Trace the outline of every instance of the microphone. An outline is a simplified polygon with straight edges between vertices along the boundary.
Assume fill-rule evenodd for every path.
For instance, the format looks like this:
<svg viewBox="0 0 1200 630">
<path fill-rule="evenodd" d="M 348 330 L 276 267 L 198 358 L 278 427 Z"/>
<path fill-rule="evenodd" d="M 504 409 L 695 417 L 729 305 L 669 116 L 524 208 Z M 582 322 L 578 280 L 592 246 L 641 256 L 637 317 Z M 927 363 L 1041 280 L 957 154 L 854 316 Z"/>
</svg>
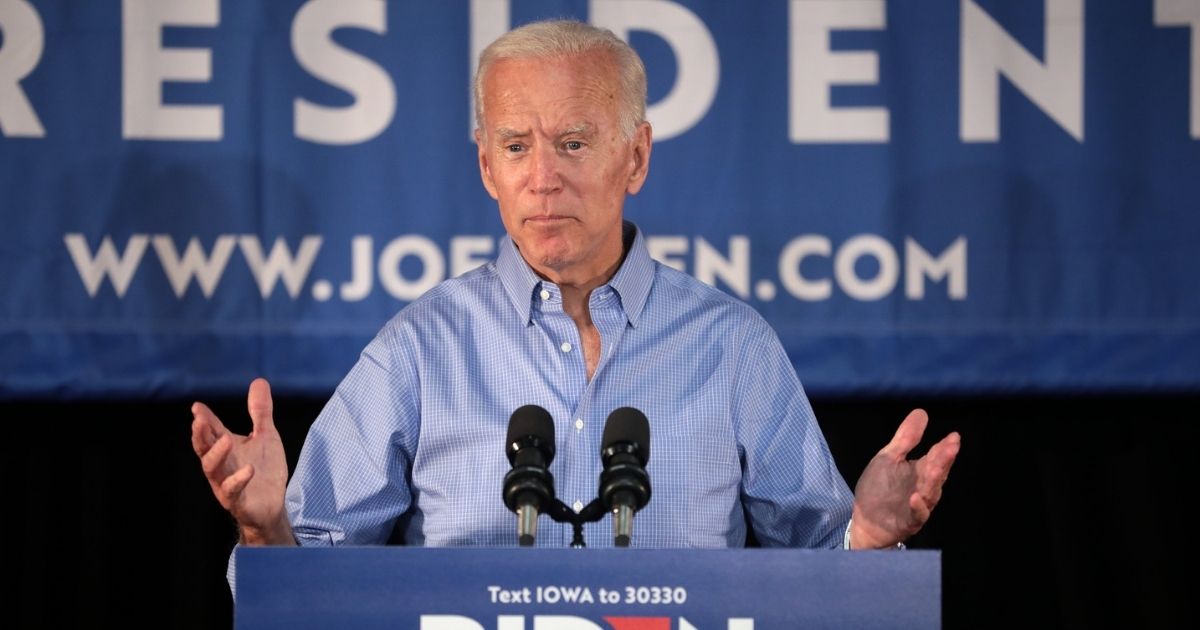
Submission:
<svg viewBox="0 0 1200 630">
<path fill-rule="evenodd" d="M 631 407 L 623 407 L 613 411 L 608 417 L 603 433 L 601 454 L 603 469 L 600 478 L 599 498 L 605 509 L 614 513 L 614 545 L 618 547 L 628 547 L 632 536 L 633 515 L 648 503 L 651 492 L 649 477 L 645 469 L 650 454 L 649 429 L 648 420 L 642 412 Z"/>
<path fill-rule="evenodd" d="M 504 477 L 503 498 L 506 506 L 518 515 L 518 538 L 520 546 L 533 546 L 536 536 L 538 511 L 550 505 L 555 496 L 552 476 L 548 469 L 555 453 L 555 434 L 552 416 L 543 408 L 536 405 L 524 405 L 512 413 L 508 427 L 506 453 L 512 467 Z"/>
</svg>

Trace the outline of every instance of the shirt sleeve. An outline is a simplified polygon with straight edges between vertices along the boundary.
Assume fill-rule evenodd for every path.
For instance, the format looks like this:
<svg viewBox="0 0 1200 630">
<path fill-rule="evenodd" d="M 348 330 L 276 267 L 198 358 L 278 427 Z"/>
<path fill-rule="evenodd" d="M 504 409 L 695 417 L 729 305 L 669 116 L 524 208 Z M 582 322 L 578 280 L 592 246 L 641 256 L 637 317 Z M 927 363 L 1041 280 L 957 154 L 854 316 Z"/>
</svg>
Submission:
<svg viewBox="0 0 1200 630">
<path fill-rule="evenodd" d="M 364 350 L 311 427 L 287 490 L 286 505 L 297 541 L 302 545 L 382 544 L 388 541 L 397 518 L 406 512 L 413 503 L 409 477 L 420 425 L 415 362 L 407 356 L 411 346 L 404 343 L 403 326 L 394 319 Z"/>
<path fill-rule="evenodd" d="M 852 494 L 836 466 L 799 379 L 776 334 L 761 318 L 753 318 L 744 330 L 739 347 L 739 367 L 734 385 L 733 418 L 743 470 L 741 492 L 743 506 L 758 541 L 763 547 L 839 548 L 843 546 L 853 504 Z"/>
<path fill-rule="evenodd" d="M 381 544 L 387 542 L 397 519 L 413 505 L 409 477 L 419 429 L 418 378 L 400 325 L 393 319 L 365 349 L 310 428 L 286 492 L 285 504 L 296 540 L 302 546 L 318 546 Z M 236 595 L 236 546 L 229 559 L 226 576 L 232 592 Z"/>
</svg>

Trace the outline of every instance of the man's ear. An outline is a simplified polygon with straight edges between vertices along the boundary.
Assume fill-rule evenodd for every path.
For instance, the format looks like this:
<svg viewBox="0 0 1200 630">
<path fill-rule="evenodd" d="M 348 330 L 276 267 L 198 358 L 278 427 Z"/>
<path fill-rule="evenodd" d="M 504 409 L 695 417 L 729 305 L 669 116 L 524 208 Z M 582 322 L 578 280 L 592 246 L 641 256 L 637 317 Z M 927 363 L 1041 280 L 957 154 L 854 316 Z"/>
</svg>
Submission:
<svg viewBox="0 0 1200 630">
<path fill-rule="evenodd" d="M 475 137 L 478 153 L 478 159 L 481 179 L 484 187 L 492 198 L 498 200 L 498 196 L 489 166 L 486 140 L 481 129 L 475 129 Z"/>
<path fill-rule="evenodd" d="M 632 168 L 627 186 L 627 192 L 632 195 L 638 193 L 643 185 L 647 176 L 652 148 L 652 128 L 647 120 L 638 125 L 632 141 Z"/>
</svg>

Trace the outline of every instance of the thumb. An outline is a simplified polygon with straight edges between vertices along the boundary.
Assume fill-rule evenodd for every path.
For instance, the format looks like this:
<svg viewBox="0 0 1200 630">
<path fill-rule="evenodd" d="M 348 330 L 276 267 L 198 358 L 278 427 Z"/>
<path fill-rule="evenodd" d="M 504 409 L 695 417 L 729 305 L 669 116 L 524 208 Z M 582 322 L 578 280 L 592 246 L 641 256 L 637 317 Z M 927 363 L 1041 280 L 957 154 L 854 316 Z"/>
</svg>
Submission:
<svg viewBox="0 0 1200 630">
<path fill-rule="evenodd" d="M 257 378 L 251 383 L 247 400 L 248 411 L 253 423 L 254 432 L 274 429 L 273 416 L 273 404 L 271 396 L 269 383 L 263 378 Z"/>
<path fill-rule="evenodd" d="M 908 453 L 920 443 L 925 429 L 928 423 L 928 415 L 923 409 L 914 409 L 906 417 L 897 430 L 890 442 L 884 447 L 884 451 L 898 458 L 907 457 Z"/>
</svg>

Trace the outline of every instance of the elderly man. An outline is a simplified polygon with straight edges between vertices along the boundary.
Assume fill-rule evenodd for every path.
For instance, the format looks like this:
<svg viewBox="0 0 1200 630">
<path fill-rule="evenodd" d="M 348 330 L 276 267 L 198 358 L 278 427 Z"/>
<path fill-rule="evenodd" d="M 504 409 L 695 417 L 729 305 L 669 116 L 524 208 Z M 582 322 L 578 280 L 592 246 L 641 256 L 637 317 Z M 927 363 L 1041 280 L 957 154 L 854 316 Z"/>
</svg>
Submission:
<svg viewBox="0 0 1200 630">
<path fill-rule="evenodd" d="M 274 426 L 268 385 L 262 378 L 251 384 L 247 405 L 255 427 L 249 436 L 232 435 L 203 403 L 194 404 L 193 444 L 216 496 L 239 524 L 242 545 L 384 544 L 395 530 L 409 545 L 512 545 L 517 543 L 514 517 L 500 499 L 500 482 L 509 466 L 503 451 L 508 418 L 521 405 L 538 404 L 550 412 L 557 427 L 557 456 L 551 467 L 559 498 L 578 510 L 596 496 L 601 434 L 606 415 L 622 405 L 638 408 L 649 417 L 655 455 L 647 467 L 654 484 L 653 500 L 639 513 L 634 547 L 720 547 L 745 545 L 747 523 L 763 546 L 893 548 L 922 527 L 934 506 L 960 445 L 958 434 L 950 434 L 919 460 L 906 459 L 922 435 L 928 418 L 914 410 L 863 473 L 853 496 L 832 460 L 801 385 L 774 332 L 751 307 L 650 259 L 642 234 L 622 217 L 625 195 L 638 193 L 647 176 L 652 146 L 651 127 L 644 119 L 646 84 L 643 64 L 631 48 L 607 31 L 569 20 L 530 24 L 504 35 L 482 53 L 476 80 L 478 162 L 484 187 L 497 202 L 509 238 L 495 261 L 436 287 L 394 316 L 364 351 L 311 428 L 290 485 L 282 445 Z M 571 527 L 542 525 L 538 545 L 567 546 Z M 598 522 L 587 530 L 591 544 L 612 544 Z"/>
</svg>

